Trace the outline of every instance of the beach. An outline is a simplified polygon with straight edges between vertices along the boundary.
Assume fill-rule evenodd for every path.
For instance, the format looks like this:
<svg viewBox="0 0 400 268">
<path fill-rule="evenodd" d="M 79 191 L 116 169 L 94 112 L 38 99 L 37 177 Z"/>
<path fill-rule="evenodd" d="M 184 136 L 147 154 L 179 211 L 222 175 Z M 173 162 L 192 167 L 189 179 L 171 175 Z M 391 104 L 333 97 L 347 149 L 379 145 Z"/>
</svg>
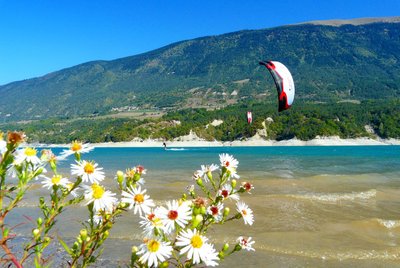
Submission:
<svg viewBox="0 0 400 268">
<path fill-rule="evenodd" d="M 196 134 L 191 132 L 189 135 L 179 137 L 169 141 L 165 141 L 161 139 L 144 139 L 137 138 L 130 141 L 122 142 L 115 142 L 95 143 L 91 144 L 95 147 L 163 147 L 163 143 L 165 142 L 166 148 L 177 147 L 218 147 L 241 146 L 362 146 L 385 145 L 400 145 L 400 139 L 383 139 L 376 137 L 375 138 L 363 137 L 351 139 L 343 139 L 337 136 L 325 137 L 317 137 L 311 140 L 305 141 L 294 138 L 295 139 L 276 141 L 278 140 L 267 140 L 257 134 L 248 139 L 221 142 L 223 141 L 209 141 L 199 138 Z M 49 145 L 45 144 L 34 144 L 38 147 L 68 147 L 70 144 L 53 144 Z"/>
</svg>

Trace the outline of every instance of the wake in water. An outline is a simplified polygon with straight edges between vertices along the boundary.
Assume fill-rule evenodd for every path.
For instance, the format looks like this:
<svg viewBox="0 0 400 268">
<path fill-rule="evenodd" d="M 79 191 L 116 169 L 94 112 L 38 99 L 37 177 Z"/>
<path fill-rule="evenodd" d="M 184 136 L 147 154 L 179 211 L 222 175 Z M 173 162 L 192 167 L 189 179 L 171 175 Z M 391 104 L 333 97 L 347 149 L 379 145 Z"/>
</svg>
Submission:
<svg viewBox="0 0 400 268">
<path fill-rule="evenodd" d="M 169 151 L 185 151 L 190 149 L 184 148 L 167 148 L 164 150 Z"/>
</svg>

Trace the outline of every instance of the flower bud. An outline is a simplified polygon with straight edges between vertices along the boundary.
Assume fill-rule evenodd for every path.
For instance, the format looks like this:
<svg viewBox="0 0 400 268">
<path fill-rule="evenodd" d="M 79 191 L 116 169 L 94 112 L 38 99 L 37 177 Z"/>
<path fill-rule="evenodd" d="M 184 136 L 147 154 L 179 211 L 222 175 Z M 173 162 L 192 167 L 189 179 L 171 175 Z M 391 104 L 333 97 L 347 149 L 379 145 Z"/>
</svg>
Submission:
<svg viewBox="0 0 400 268">
<path fill-rule="evenodd" d="M 43 245 L 46 246 L 51 242 L 51 241 L 50 237 L 44 237 L 43 241 Z"/>
<path fill-rule="evenodd" d="M 227 243 L 226 242 L 223 246 L 222 251 L 227 251 L 229 248 L 229 244 Z"/>
<path fill-rule="evenodd" d="M 137 253 L 138 251 L 138 247 L 134 246 L 133 246 L 131 250 L 132 253 Z"/>
<path fill-rule="evenodd" d="M 6 238 L 7 238 L 9 233 L 9 229 L 7 228 L 5 228 L 3 232 L 3 237 Z"/>
<path fill-rule="evenodd" d="M 103 234 L 103 239 L 107 239 L 109 235 L 109 231 L 106 230 Z"/>
<path fill-rule="evenodd" d="M 138 182 L 141 178 L 141 174 L 137 173 L 135 173 L 133 178 L 134 182 Z"/>
<path fill-rule="evenodd" d="M 206 207 L 202 206 L 200 209 L 200 213 L 203 215 L 207 214 L 206 213 Z"/>
<path fill-rule="evenodd" d="M 35 177 L 40 175 L 43 171 L 44 170 L 42 167 L 40 168 L 36 171 L 34 175 Z"/>
<path fill-rule="evenodd" d="M 36 228 L 37 229 L 33 229 L 32 233 L 35 239 L 36 238 L 37 238 L 40 233 L 40 230 Z"/>
<path fill-rule="evenodd" d="M 87 230 L 86 229 L 82 229 L 80 232 L 80 236 L 82 240 L 86 240 L 87 236 Z"/>
<path fill-rule="evenodd" d="M 236 188 L 237 182 L 234 178 L 231 182 L 231 185 L 234 190 L 235 186 Z"/>
<path fill-rule="evenodd" d="M 51 169 L 54 171 L 57 169 L 56 161 L 55 160 L 51 160 L 49 161 Z"/>
<path fill-rule="evenodd" d="M 79 247 L 79 243 L 78 242 L 74 242 L 73 246 L 71 247 L 74 249 L 78 249 Z"/>
<path fill-rule="evenodd" d="M 116 174 L 117 174 L 117 181 L 119 184 L 123 184 L 122 183 L 124 180 L 124 174 L 123 172 L 119 170 Z"/>
<path fill-rule="evenodd" d="M 194 207 L 193 210 L 193 214 L 196 215 L 200 214 L 201 213 L 201 209 L 198 207 Z"/>
<path fill-rule="evenodd" d="M 197 228 L 197 227 L 203 220 L 203 219 L 202 215 L 198 214 L 200 215 L 196 215 L 194 219 L 192 224 L 193 228 Z"/>
<path fill-rule="evenodd" d="M 42 226 L 43 220 L 40 216 L 37 220 L 37 224 L 40 228 L 41 224 Z"/>
<path fill-rule="evenodd" d="M 167 268 L 169 265 L 168 261 L 165 261 L 161 263 L 159 267 L 162 268 Z"/>
<path fill-rule="evenodd" d="M 198 178 L 196 181 L 196 182 L 201 188 L 203 186 L 203 182 L 201 178 Z"/>
<path fill-rule="evenodd" d="M 224 259 L 225 255 L 223 251 L 220 251 L 218 254 L 219 259 L 222 260 Z"/>
<path fill-rule="evenodd" d="M 224 209 L 223 216 L 225 218 L 229 215 L 230 211 L 230 208 L 229 207 L 225 207 Z"/>
<path fill-rule="evenodd" d="M 240 251 L 242 249 L 241 245 L 237 244 L 236 243 L 234 250 L 235 251 Z"/>
<path fill-rule="evenodd" d="M 212 181 L 213 177 L 212 178 L 212 173 L 213 172 L 209 171 L 206 173 L 209 180 Z"/>
</svg>

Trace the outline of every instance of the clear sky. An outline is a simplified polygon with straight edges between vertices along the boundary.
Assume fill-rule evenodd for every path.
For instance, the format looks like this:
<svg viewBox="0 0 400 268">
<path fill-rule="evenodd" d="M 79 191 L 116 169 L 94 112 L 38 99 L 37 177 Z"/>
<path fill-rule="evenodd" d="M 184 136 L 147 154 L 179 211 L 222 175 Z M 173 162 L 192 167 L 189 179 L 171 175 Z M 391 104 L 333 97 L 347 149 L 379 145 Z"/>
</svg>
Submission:
<svg viewBox="0 0 400 268">
<path fill-rule="evenodd" d="M 260 29 L 315 20 L 400 16 L 400 0 L 241 0 L 171 0 L 167 1 L 157 0 L 13 0 L 0 0 L 0 85 L 19 80 L 35 77 L 92 60 L 109 60 L 146 52 L 175 42 L 204 36 L 215 35 L 247 29 Z"/>
</svg>

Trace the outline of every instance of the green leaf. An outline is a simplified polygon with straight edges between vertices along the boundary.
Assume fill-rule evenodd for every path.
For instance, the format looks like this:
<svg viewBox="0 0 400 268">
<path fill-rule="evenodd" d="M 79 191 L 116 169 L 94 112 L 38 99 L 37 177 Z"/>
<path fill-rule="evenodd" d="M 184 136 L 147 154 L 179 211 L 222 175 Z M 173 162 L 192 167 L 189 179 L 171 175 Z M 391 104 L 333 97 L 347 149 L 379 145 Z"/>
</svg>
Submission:
<svg viewBox="0 0 400 268">
<path fill-rule="evenodd" d="M 68 254 L 72 256 L 73 254 L 73 253 L 71 249 L 72 248 L 68 248 L 70 247 L 62 240 L 60 236 L 58 236 L 58 239 L 60 243 Z"/>
</svg>

